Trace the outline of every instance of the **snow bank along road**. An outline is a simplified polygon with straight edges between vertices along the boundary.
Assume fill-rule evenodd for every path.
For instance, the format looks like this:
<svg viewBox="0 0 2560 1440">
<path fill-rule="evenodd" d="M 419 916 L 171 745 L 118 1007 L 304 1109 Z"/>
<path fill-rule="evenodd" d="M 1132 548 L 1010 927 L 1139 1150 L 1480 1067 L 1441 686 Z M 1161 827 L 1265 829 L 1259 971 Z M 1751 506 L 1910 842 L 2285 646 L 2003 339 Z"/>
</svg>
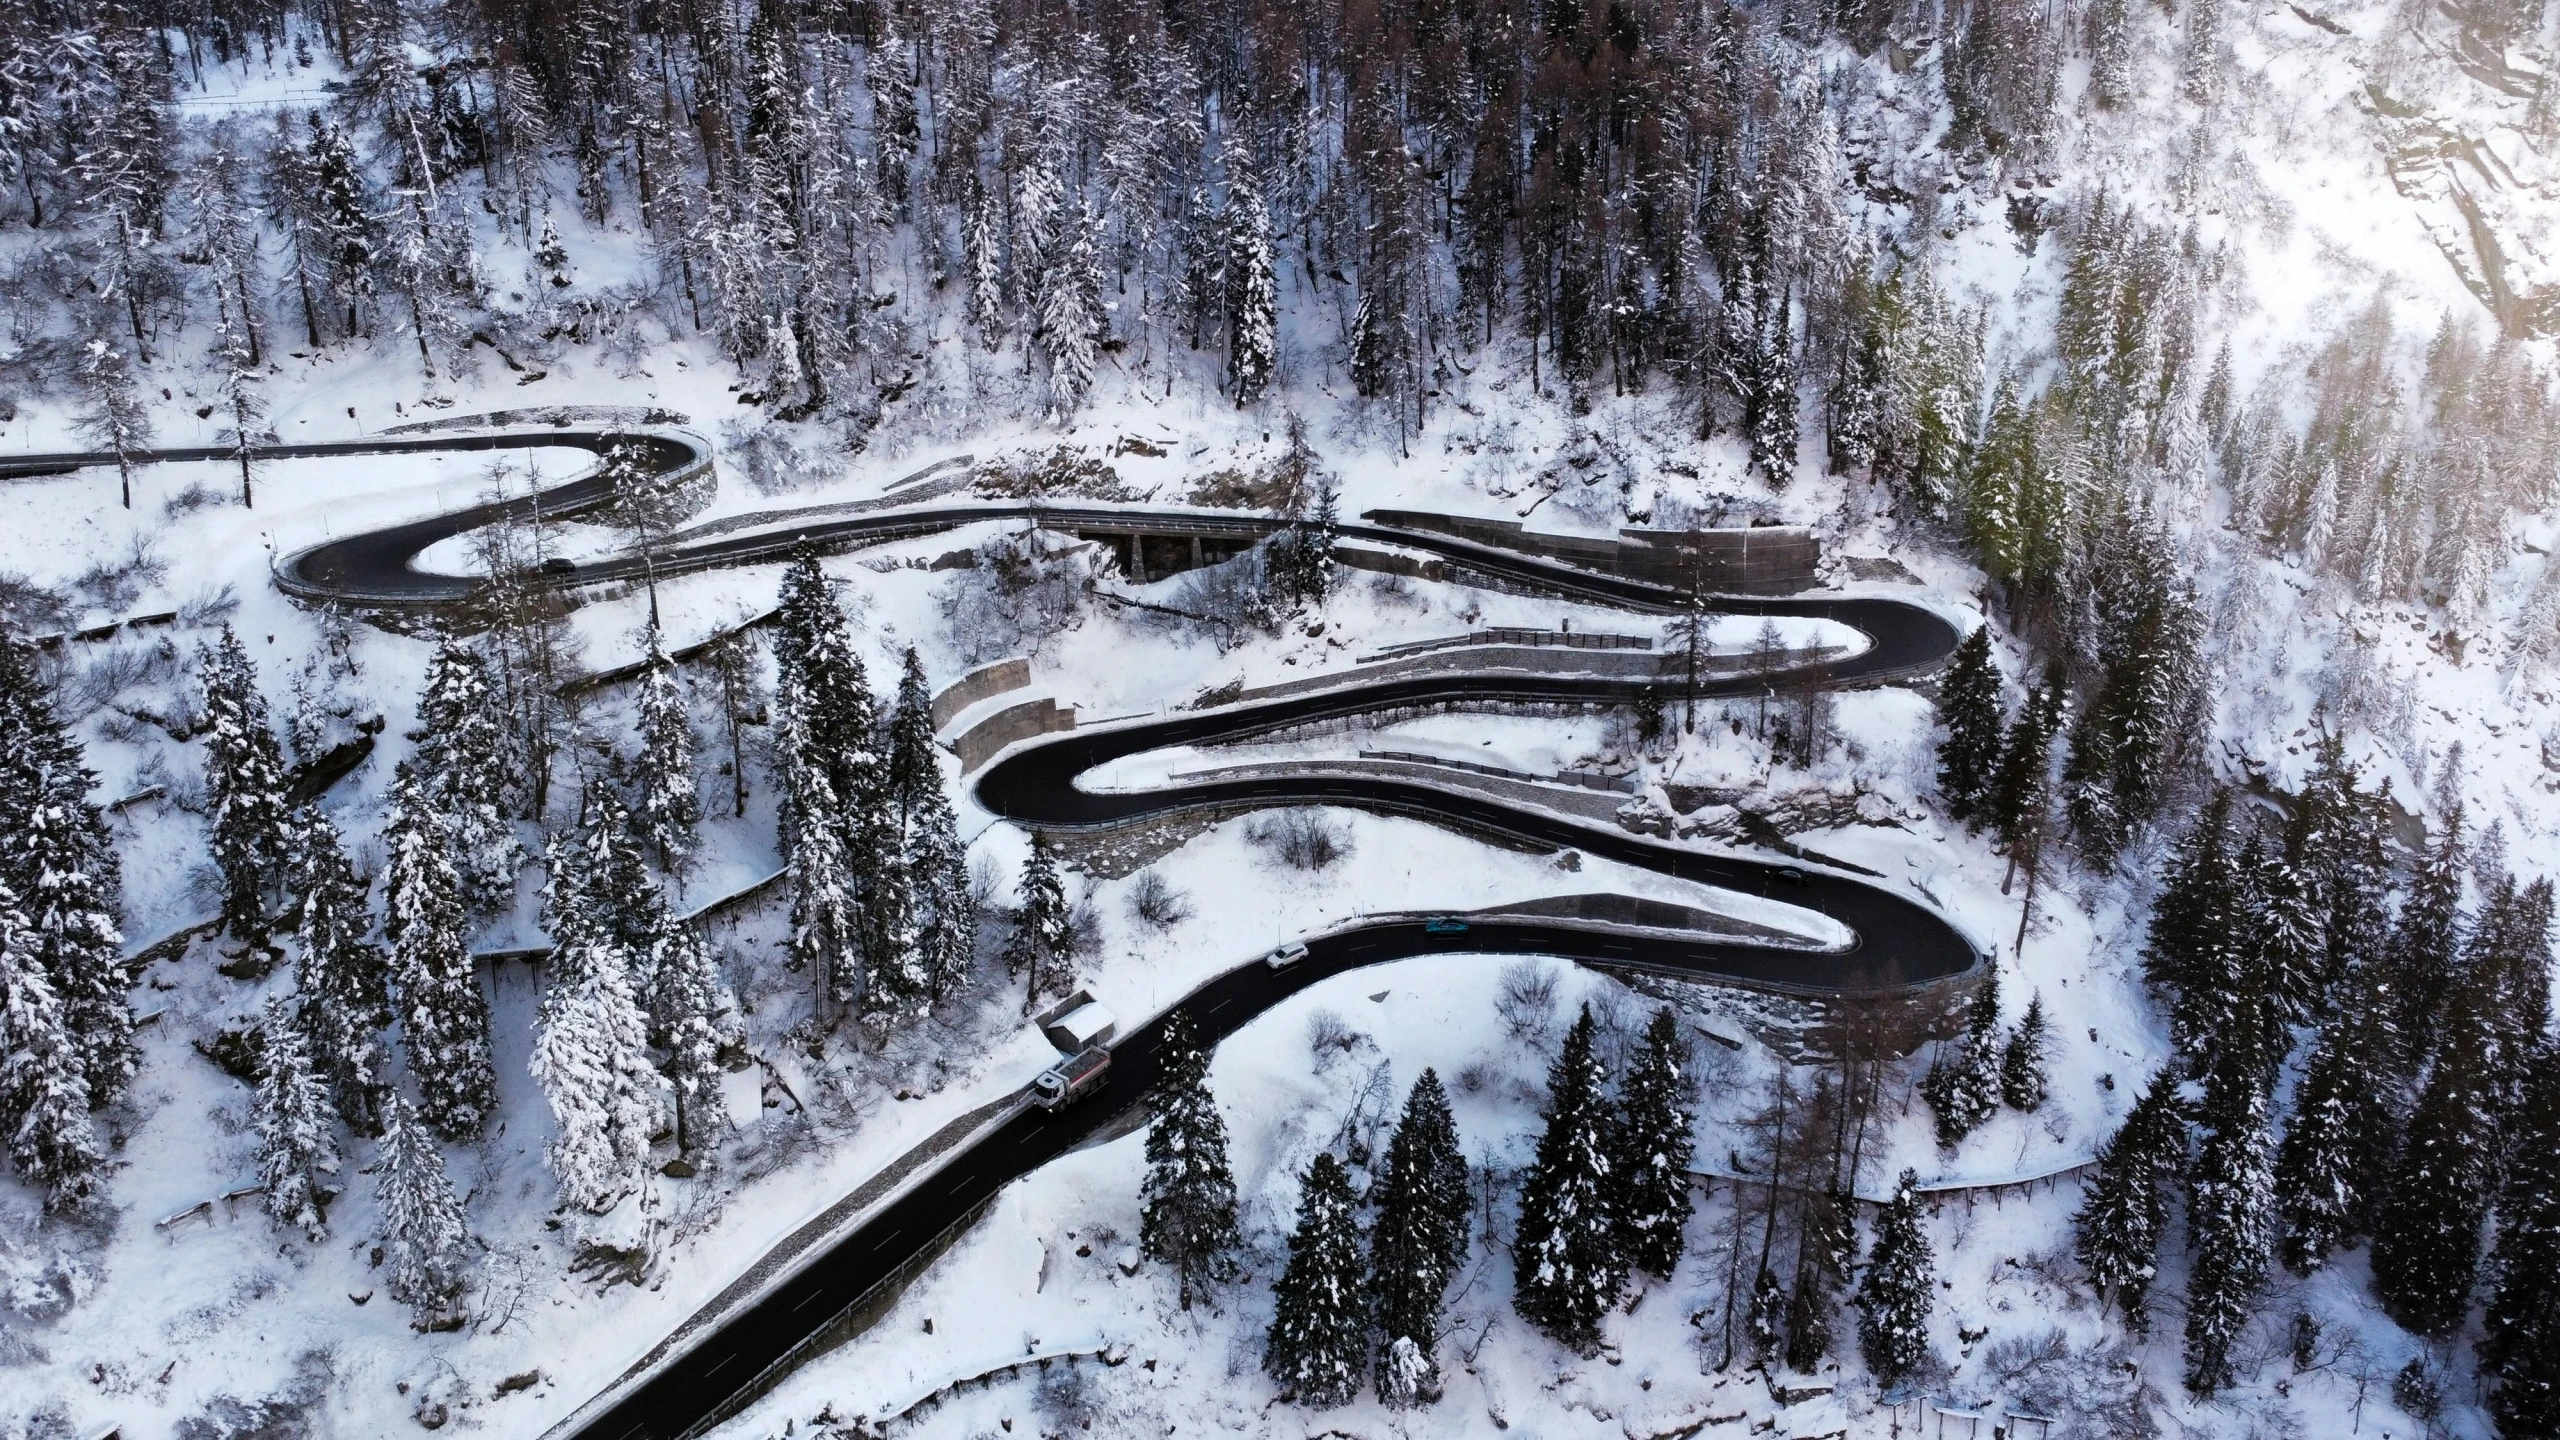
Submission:
<svg viewBox="0 0 2560 1440">
<path fill-rule="evenodd" d="M 1166 1022 L 1179 1010 L 1213 1043 L 1300 989 L 1351 969 L 1433 952 L 1554 955 L 1592 966 L 1819 994 L 1889 991 L 1959 982 L 1983 961 L 1975 945 L 1935 910 L 1892 890 L 1817 866 L 1695 851 L 1450 788 L 1384 777 L 1276 775 L 1107 794 L 1078 788 L 1074 777 L 1113 759 L 1170 745 L 1201 745 L 1364 713 L 1453 705 L 1581 705 L 1631 702 L 1643 680 L 1489 671 L 1361 680 L 1305 694 L 1074 731 L 1015 745 L 979 774 L 976 795 L 991 812 L 1043 830 L 1105 829 L 1182 813 L 1330 803 L 1410 816 L 1537 845 L 1571 849 L 1823 913 L 1847 927 L 1854 939 L 1833 950 L 1678 937 L 1651 930 L 1471 915 L 1462 933 L 1434 933 L 1422 915 L 1372 917 L 1308 940 L 1307 958 L 1278 972 L 1254 960 L 1214 980 L 1118 1041 L 1104 1091 L 1058 1113 L 1025 1108 L 914 1181 L 863 1224 L 655 1364 L 644 1364 L 555 1430 L 585 1440 L 684 1436 L 713 1425 L 845 1332 L 868 1300 L 923 1260 L 1004 1186 L 1104 1129 L 1142 1100 L 1157 1071 Z M 478 505 L 307 549 L 280 562 L 275 580 L 289 595 L 366 609 L 433 611 L 469 598 L 474 578 L 416 571 L 413 557 L 432 544 L 513 514 L 575 515 L 607 501 L 606 482 L 593 473 L 526 498 Z M 1141 529 L 1259 538 L 1279 522 L 1225 511 L 1007 503 L 896 508 L 668 546 L 648 558 L 659 574 L 779 560 L 803 540 L 839 550 L 1015 517 L 1064 528 Z M 1944 663 L 1960 637 L 1948 619 L 1918 604 L 1878 597 L 1726 598 L 1712 602 L 1719 612 L 1827 618 L 1865 634 L 1863 652 L 1788 672 L 1788 685 L 1853 686 L 1915 676 Z M 1504 583 L 1655 614 L 1683 607 L 1676 591 L 1432 533 L 1346 524 L 1343 534 L 1424 551 Z M 707 464 L 702 442 L 677 432 L 562 428 L 261 447 L 263 457 L 302 458 L 551 445 L 603 451 L 628 440 L 662 474 Z M 640 555 L 587 563 L 555 579 L 564 589 L 640 577 Z M 104 455 L 55 455 L 8 460 L 0 477 L 113 462 Z M 1700 681 L 1704 694 L 1752 693 L 1771 677 L 1728 675 Z M 224 450 L 152 451 L 151 459 L 231 459 Z"/>
</svg>

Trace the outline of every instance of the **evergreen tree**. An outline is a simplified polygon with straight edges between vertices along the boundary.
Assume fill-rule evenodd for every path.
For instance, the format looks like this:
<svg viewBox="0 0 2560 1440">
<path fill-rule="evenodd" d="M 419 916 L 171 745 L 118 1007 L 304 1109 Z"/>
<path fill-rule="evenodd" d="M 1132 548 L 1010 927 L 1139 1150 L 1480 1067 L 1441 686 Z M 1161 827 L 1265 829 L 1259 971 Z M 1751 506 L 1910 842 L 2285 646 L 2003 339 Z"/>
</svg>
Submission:
<svg viewBox="0 0 2560 1440">
<path fill-rule="evenodd" d="M 380 1102 L 389 1085 L 383 1031 L 392 1021 L 387 961 L 367 937 L 371 927 L 366 883 L 354 874 L 336 828 L 316 811 L 305 809 L 298 818 L 294 888 L 300 897 L 295 921 L 300 953 L 297 984 L 304 998 L 300 1018 L 307 1028 L 314 1060 L 328 1082 L 336 1112 L 358 1134 L 377 1134 Z"/>
<path fill-rule="evenodd" d="M 1798 1373 L 1814 1373 L 1833 1350 L 1831 1311 L 1843 1275 L 1855 1260 L 1854 1197 L 1836 1188 L 1808 1199 L 1798 1224 L 1802 1227 L 1796 1271 L 1787 1302 L 1785 1363 Z"/>
<path fill-rule="evenodd" d="M 666 655 L 657 626 L 648 627 L 647 649 L 637 702 L 638 737 L 636 810 L 646 842 L 656 852 L 661 870 L 672 874 L 681 870 L 691 855 L 702 811 L 694 773 L 695 740 L 691 720 L 673 663 Z"/>
<path fill-rule="evenodd" d="M 2174 1049 L 2191 1062 L 2232 1039 L 2238 998 L 2230 987 L 2247 965 L 2242 938 L 2246 926 L 2240 877 L 2231 849 L 2231 797 L 2228 791 L 2218 791 L 2173 855 L 2165 886 L 2154 905 L 2143 959 L 2149 980 L 2169 998 Z"/>
<path fill-rule="evenodd" d="M 2018 1027 L 2011 1034 L 2003 1052 L 2000 1075 L 2002 1096 L 2007 1105 L 2023 1111 L 2033 1111 L 2041 1107 L 2047 1093 L 2045 1062 L 2046 1022 L 2039 992 L 2034 993 Z"/>
<path fill-rule="evenodd" d="M 478 650 L 449 635 L 440 640 L 430 658 L 418 707 L 418 727 L 413 733 L 423 801 L 445 818 L 450 832 L 451 860 L 461 879 L 467 909 L 478 916 L 499 913 L 514 905 L 517 872 L 524 858 L 522 846 L 507 816 L 506 795 L 511 782 L 525 785 L 529 799 L 538 787 L 511 760 L 504 721 L 507 707 L 493 685 L 486 657 Z"/>
<path fill-rule="evenodd" d="M 412 770 L 404 765 L 394 777 L 386 819 L 385 928 L 409 1071 L 417 1084 L 424 1122 L 440 1135 L 459 1141 L 478 1136 L 497 1105 L 488 1008 L 470 949 L 460 878 L 450 858 L 448 821 L 429 807 Z"/>
<path fill-rule="evenodd" d="M 976 941 L 976 911 L 970 888 L 966 853 L 946 791 L 932 723 L 931 698 L 919 656 L 912 645 L 905 653 L 898 697 L 889 728 L 888 771 L 893 803 L 903 837 L 906 873 L 911 877 L 920 916 L 918 955 L 928 995 L 936 1001 L 951 994 L 965 977 L 973 961 Z"/>
<path fill-rule="evenodd" d="M 385 1108 L 377 1184 L 388 1270 L 387 1293 L 425 1317 L 450 1311 L 467 1283 L 471 1239 L 463 1210 L 450 1181 L 443 1156 L 424 1124 L 406 1102 L 394 1095 Z"/>
<path fill-rule="evenodd" d="M 121 868 L 102 813 L 90 796 L 95 783 L 77 741 L 60 721 L 23 644 L 0 633 L 0 883 L 22 900 L 36 959 L 62 1009 L 81 1058 L 93 1108 L 120 1098 L 137 1066 L 130 995 L 134 979 L 116 917 L 121 908 Z"/>
<path fill-rule="evenodd" d="M 2441 1012 L 2454 988 L 2461 941 L 2461 902 L 2465 852 L 2459 803 L 2451 805 L 2420 863 L 2385 951 L 2401 1077 L 2412 1078 L 2436 1048 Z"/>
<path fill-rule="evenodd" d="M 1009 973 L 1025 977 L 1025 1013 L 1033 1007 L 1041 994 L 1063 988 L 1071 971 L 1073 954 L 1072 919 L 1051 849 L 1043 836 L 1033 835 L 1029 855 L 1020 879 L 1005 959 Z"/>
<path fill-rule="evenodd" d="M 1178 1011 L 1164 1023 L 1161 1069 L 1150 1099 L 1151 1118 L 1146 1147 L 1148 1172 L 1144 1182 L 1141 1245 L 1144 1253 L 1171 1266 L 1178 1277 L 1182 1307 L 1188 1310 L 1196 1293 L 1231 1273 L 1231 1255 L 1239 1243 L 1235 1182 L 1228 1161 L 1226 1128 L 1207 1084 L 1209 1056 L 1199 1047 L 1188 1011 Z"/>
<path fill-rule="evenodd" d="M 2294 1110 L 2277 1154 L 2274 1183 L 2280 1221 L 2280 1252 L 2288 1268 L 2305 1275 L 2368 1229 L 2372 1205 L 2392 1158 L 2394 1088 L 2387 1074 L 2386 995 L 2381 988 L 2378 962 L 2368 960 L 2348 977 L 2346 998 L 2322 1030 L 2294 1092 Z"/>
<path fill-rule="evenodd" d="M 2498 1140 L 2492 1090 L 2495 1059 L 2494 999 L 2476 984 L 2464 984 L 2444 1020 L 2442 1046 L 2407 1127 L 2405 1139 L 2376 1220 L 2371 1257 L 2376 1292 L 2391 1316 L 2423 1336 L 2449 1334 L 2460 1326 L 2467 1312 L 2481 1253 L 2481 1232 L 2493 1194 Z"/>
<path fill-rule="evenodd" d="M 548 855 L 547 922 L 554 939 L 530 1068 L 554 1115 L 555 1133 L 546 1153 L 567 1207 L 601 1214 L 639 1184 L 665 1104 L 665 1084 L 647 1060 L 647 1017 L 634 994 L 633 963 L 599 897 L 581 845 L 555 838 Z"/>
<path fill-rule="evenodd" d="M 2188 1226 L 2194 1257 L 2189 1280 L 2185 1332 L 2185 1384 L 2192 1393 L 2209 1397 L 2229 1387 L 2237 1377 L 2231 1355 L 2265 1282 L 2274 1223 L 2272 1159 L 2262 1065 L 2245 1047 L 2223 1053 L 2208 1075 L 2202 1118 L 2202 1137 L 2190 1183 Z"/>
<path fill-rule="evenodd" d="M 816 981 L 816 1014 L 825 1023 L 862 994 L 854 878 L 844 851 L 840 809 L 823 755 L 813 738 L 806 694 L 787 676 L 777 690 L 776 748 L 781 760 L 787 883 L 791 901 L 788 951 L 792 968 L 810 970 Z"/>
<path fill-rule="evenodd" d="M 1048 364 L 1052 415 L 1063 417 L 1079 409 L 1092 382 L 1098 349 L 1107 336 L 1108 324 L 1102 301 L 1102 277 L 1097 242 L 1101 219 L 1079 207 L 1068 221 L 1071 229 L 1044 272 L 1038 302 L 1039 323 L 1035 335 Z"/>
<path fill-rule="evenodd" d="M 2029 692 L 2025 706 L 2000 744 L 1998 767 L 1992 779 L 1984 811 L 2013 866 L 2023 866 L 2035 872 L 2050 804 L 2052 745 L 2061 728 L 2066 695 L 2063 676 L 2058 665 L 2049 670 L 2042 684 Z"/>
<path fill-rule="evenodd" d="M 1378 1213 L 1371 1239 L 1370 1280 L 1381 1343 L 1376 1372 L 1380 1397 L 1392 1405 L 1414 1405 L 1436 1398 L 1440 1390 L 1436 1354 L 1447 1284 L 1466 1254 L 1470 1229 L 1466 1171 L 1445 1092 L 1433 1070 L 1427 1068 L 1413 1087 L 1386 1152 L 1384 1169 L 1375 1189 Z"/>
<path fill-rule="evenodd" d="M 140 452 L 150 449 L 151 435 L 148 413 L 123 350 L 112 340 L 102 336 L 89 339 L 84 345 L 74 374 L 80 406 L 75 419 L 80 434 L 111 456 L 119 472 L 123 507 L 132 509 L 131 473 Z"/>
<path fill-rule="evenodd" d="M 2503 1437 L 2560 1435 L 2560 1289 L 2552 1280 L 2560 1271 L 2560 1046 L 2546 1042 L 2535 1057 L 2529 1098 L 2516 1127 L 2514 1158 L 2499 1202 L 2500 1236 L 2490 1268 L 2492 1282 L 2479 1354 L 2487 1406 Z"/>
<path fill-rule="evenodd" d="M 1265 1342 L 1263 1366 L 1291 1399 L 1312 1408 L 1331 1408 L 1355 1398 L 1366 1366 L 1367 1308 L 1361 1289 L 1360 1238 L 1348 1173 L 1330 1152 L 1319 1152 L 1306 1173 L 1287 1266 L 1274 1287 L 1275 1315 Z"/>
<path fill-rule="evenodd" d="M 91 1096 L 76 1035 L 70 1029 L 70 1016 L 41 968 L 32 931 L 12 895 L 0 887 L 0 1132 L 6 1135 L 10 1160 L 22 1180 L 43 1192 L 47 1210 L 67 1209 L 85 1202 L 96 1190 L 103 1161 L 90 1122 Z"/>
<path fill-rule="evenodd" d="M 1618 1188 L 1614 1201 L 1625 1258 L 1631 1266 L 1668 1280 L 1679 1261 L 1690 1208 L 1687 1171 L 1694 1148 L 1694 1118 L 1687 1104 L 1682 1065 L 1685 1053 L 1673 1010 L 1667 1006 L 1657 1010 L 1646 1031 L 1643 1050 L 1621 1086 L 1619 1122 L 1612 1136 L 1611 1168 Z"/>
<path fill-rule="evenodd" d="M 1522 1179 L 1519 1221 L 1514 1243 L 1516 1307 L 1532 1324 L 1567 1346 L 1587 1352 L 1599 1343 L 1599 1323 L 1622 1287 L 1629 1267 L 1612 1204 L 1619 1186 L 1609 1159 L 1612 1118 L 1605 1094 L 1607 1077 L 1594 1048 L 1596 1025 L 1586 1005 L 1569 1031 L 1548 1079 L 1549 1102 L 1534 1164 Z"/>
<path fill-rule="evenodd" d="M 1226 208 L 1225 307 L 1228 320 L 1227 382 L 1230 396 L 1240 408 L 1250 406 L 1261 398 L 1276 376 L 1278 317 L 1277 282 L 1268 214 L 1260 191 L 1248 171 L 1243 149 L 1231 142 L 1225 154 L 1228 191 Z"/>
<path fill-rule="evenodd" d="M 291 816 L 286 796 L 287 772 L 253 669 L 236 633 L 226 625 L 217 643 L 200 651 L 205 771 L 213 856 L 223 882 L 222 917 L 226 930 L 247 940 L 262 940 L 268 929 L 268 905 L 285 879 L 291 856 Z"/>
<path fill-rule="evenodd" d="M 2185 1172 L 2186 1144 L 2174 1079 L 2166 1072 L 2155 1077 L 2101 1152 L 2075 1220 L 2076 1255 L 2103 1300 L 2111 1297 L 2135 1335 L 2149 1333 L 2148 1294 L 2157 1272 L 2158 1252 L 2168 1213 L 2162 1185 Z"/>
<path fill-rule="evenodd" d="M 2204 671 L 2201 650 L 2205 622 L 2190 574 L 2166 528 L 2145 502 L 2108 520 L 2114 543 L 2100 558 L 2092 603 L 2097 613 L 2093 646 L 2100 673 L 2095 691 L 2075 722 L 2063 774 L 2065 806 L 2078 843 L 2094 863 L 2111 864 L 2139 827 L 2150 820 L 2201 722 L 2196 703 Z"/>
<path fill-rule="evenodd" d="M 670 1085 L 674 1103 L 678 1148 L 689 1152 L 700 1147 L 705 1131 L 704 1119 L 718 1120 L 722 1053 L 744 1043 L 733 997 L 706 942 L 692 927 L 670 916 L 649 950 L 645 965 L 650 979 L 648 1011 L 654 1039 L 667 1056 L 661 1068 Z"/>
<path fill-rule="evenodd" d="M 2001 752 L 2001 676 L 1993 659 L 1989 625 L 1977 626 L 1958 647 L 1940 688 L 1939 713 L 1945 733 L 1938 746 L 1938 782 L 1950 817 L 1978 826 L 1989 799 Z"/>
<path fill-rule="evenodd" d="M 1990 1118 L 2001 1104 L 2004 1054 L 1999 1021 L 2000 1007 L 1997 965 L 1986 968 L 1983 981 L 1967 1004 L 1965 1034 L 1955 1042 L 1952 1055 L 1944 1045 L 1923 1081 L 1923 1096 L 1933 1108 L 1939 1145 L 1950 1149 Z"/>
<path fill-rule="evenodd" d="M 1878 1218 L 1874 1243 L 1854 1302 L 1861 1313 L 1860 1351 L 1878 1380 L 1889 1387 L 1920 1366 L 1928 1352 L 1927 1328 L 1935 1283 L 1933 1254 L 1921 1226 L 1916 1173 L 1906 1169 L 1898 1180 L 1893 1198 L 1886 1204 Z"/>
<path fill-rule="evenodd" d="M 307 1024 L 299 1012 L 309 1001 L 274 996 L 267 1003 L 260 1050 L 260 1068 L 255 1111 L 263 1208 L 280 1224 L 299 1227 L 315 1244 L 326 1236 L 322 1177 L 335 1173 L 340 1163 L 335 1131 L 338 1118 L 312 1059 Z"/>
</svg>

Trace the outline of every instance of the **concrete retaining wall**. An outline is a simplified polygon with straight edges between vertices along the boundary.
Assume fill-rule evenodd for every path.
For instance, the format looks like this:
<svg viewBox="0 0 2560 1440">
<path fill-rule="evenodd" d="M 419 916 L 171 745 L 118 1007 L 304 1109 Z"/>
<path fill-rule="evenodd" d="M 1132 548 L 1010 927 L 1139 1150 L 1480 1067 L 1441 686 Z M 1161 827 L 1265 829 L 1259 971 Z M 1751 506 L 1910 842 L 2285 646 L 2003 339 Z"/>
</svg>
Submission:
<svg viewBox="0 0 2560 1440">
<path fill-rule="evenodd" d="M 1028 686 L 1030 675 L 1028 657 L 1013 657 L 988 664 L 966 674 L 934 697 L 930 712 L 934 728 L 939 731 L 971 706 L 995 695 Z"/>
<path fill-rule="evenodd" d="M 1484 545 L 1668 587 L 1731 594 L 1787 594 L 1814 586 L 1820 554 L 1819 541 L 1802 526 L 1682 531 L 1623 529 L 1615 539 L 1527 531 L 1519 522 L 1382 508 L 1364 513 L 1363 518 L 1384 526 L 1442 534 Z"/>
<path fill-rule="evenodd" d="M 1040 735 L 1071 730 L 1075 727 L 1075 709 L 1059 706 L 1053 697 L 1044 697 L 1001 709 L 958 737 L 952 746 L 961 760 L 964 774 L 972 772 L 1011 743 Z"/>
</svg>

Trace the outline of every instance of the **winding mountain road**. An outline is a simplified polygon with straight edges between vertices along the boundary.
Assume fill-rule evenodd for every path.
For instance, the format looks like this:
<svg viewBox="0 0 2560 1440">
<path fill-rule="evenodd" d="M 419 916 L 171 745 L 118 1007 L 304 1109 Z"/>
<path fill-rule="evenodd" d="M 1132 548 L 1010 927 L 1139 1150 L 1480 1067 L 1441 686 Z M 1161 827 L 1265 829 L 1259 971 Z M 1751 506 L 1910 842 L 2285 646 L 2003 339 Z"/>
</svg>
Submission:
<svg viewBox="0 0 2560 1440">
<path fill-rule="evenodd" d="M 1491 671 L 1363 679 L 1310 693 L 1092 727 L 1015 744 L 977 776 L 976 797 L 991 813 L 1045 830 L 1102 830 L 1182 814 L 1327 803 L 1413 817 L 1542 847 L 1564 848 L 1822 913 L 1854 936 L 1838 950 L 1679 936 L 1657 930 L 1470 915 L 1463 933 L 1434 933 L 1421 914 L 1369 917 L 1307 940 L 1308 957 L 1284 971 L 1249 960 L 1117 1040 L 1102 1092 L 1056 1114 L 1025 1108 L 926 1170 L 854 1229 L 724 1316 L 692 1326 L 551 1432 L 584 1440 L 689 1436 L 719 1423 L 811 1355 L 839 1341 L 850 1318 L 1006 1185 L 1109 1126 L 1141 1101 L 1157 1072 L 1166 1022 L 1180 1011 L 1213 1043 L 1303 988 L 1350 970 L 1422 954 L 1557 955 L 1589 966 L 1824 995 L 1886 992 L 1959 982 L 1983 961 L 1979 948 L 1936 910 L 1894 889 L 1808 863 L 1763 861 L 1668 844 L 1462 789 L 1378 776 L 1269 775 L 1131 792 L 1084 789 L 1076 778 L 1107 761 L 1172 745 L 1206 745 L 1357 714 L 1447 706 L 1616 704 L 1634 700 L 1642 680 Z M 1167 507 L 962 502 L 808 518 L 689 543 L 680 534 L 648 558 L 657 575 L 781 560 L 803 541 L 841 550 L 996 520 L 1029 518 L 1060 528 L 1166 528 L 1252 540 L 1276 528 L 1267 517 Z M 604 480 L 592 473 L 532 496 L 465 509 L 320 545 L 279 562 L 275 582 L 297 598 L 369 608 L 433 612 L 470 598 L 476 579 L 417 570 L 414 558 L 428 546 L 512 514 L 579 515 L 608 499 Z M 1784 673 L 1788 685 L 1867 686 L 1925 674 L 1950 657 L 1960 636 L 1937 611 L 1888 597 L 1718 598 L 1718 612 L 1826 619 L 1862 632 L 1868 643 L 1859 653 Z M 1682 609 L 1685 597 L 1664 588 L 1441 535 L 1372 525 L 1343 525 L 1343 535 L 1427 552 L 1501 582 L 1650 614 Z M 557 427 L 494 434 L 427 434 L 260 449 L 263 457 L 304 459 L 557 444 L 599 452 L 629 441 L 663 474 L 709 463 L 702 441 L 679 432 Z M 566 590 L 640 577 L 643 558 L 626 554 L 551 578 Z M 104 455 L 56 455 L 0 461 L 0 478 L 113 462 Z M 1766 673 L 1702 679 L 1704 694 L 1755 693 L 1773 678 Z M 154 451 L 152 459 L 231 459 L 227 450 Z"/>
</svg>

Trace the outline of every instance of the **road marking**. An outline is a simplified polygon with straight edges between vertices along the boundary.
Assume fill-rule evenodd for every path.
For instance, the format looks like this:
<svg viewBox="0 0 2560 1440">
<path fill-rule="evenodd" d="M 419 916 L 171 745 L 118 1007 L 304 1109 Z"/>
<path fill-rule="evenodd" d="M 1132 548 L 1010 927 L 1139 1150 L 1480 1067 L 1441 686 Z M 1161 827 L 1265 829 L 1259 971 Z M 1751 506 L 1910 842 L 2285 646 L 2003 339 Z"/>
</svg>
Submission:
<svg viewBox="0 0 2560 1440">
<path fill-rule="evenodd" d="M 892 1233 L 876 1243 L 871 1249 L 874 1254 L 884 1248 L 903 1234 L 903 1229 Z"/>
<path fill-rule="evenodd" d="M 733 1352 L 712 1366 L 704 1372 L 706 1379 L 735 1359 L 737 1355 Z"/>
<path fill-rule="evenodd" d="M 796 1313 L 808 1305 L 822 1298 L 824 1291 L 813 1291 L 800 1302 L 793 1307 L 793 1313 Z"/>
</svg>

